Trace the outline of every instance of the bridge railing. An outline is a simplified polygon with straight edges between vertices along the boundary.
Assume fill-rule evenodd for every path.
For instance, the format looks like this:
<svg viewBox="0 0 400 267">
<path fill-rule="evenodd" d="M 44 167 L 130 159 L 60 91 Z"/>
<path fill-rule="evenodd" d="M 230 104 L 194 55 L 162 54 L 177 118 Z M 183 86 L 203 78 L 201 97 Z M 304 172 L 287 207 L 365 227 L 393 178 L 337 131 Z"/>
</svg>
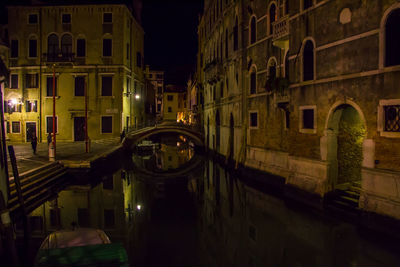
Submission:
<svg viewBox="0 0 400 267">
<path fill-rule="evenodd" d="M 157 123 L 155 119 L 151 119 L 153 120 L 146 120 L 145 122 L 137 124 L 134 126 L 125 127 L 124 130 L 126 134 L 132 132 L 145 128 L 149 127 L 153 127 L 156 126 Z"/>
</svg>

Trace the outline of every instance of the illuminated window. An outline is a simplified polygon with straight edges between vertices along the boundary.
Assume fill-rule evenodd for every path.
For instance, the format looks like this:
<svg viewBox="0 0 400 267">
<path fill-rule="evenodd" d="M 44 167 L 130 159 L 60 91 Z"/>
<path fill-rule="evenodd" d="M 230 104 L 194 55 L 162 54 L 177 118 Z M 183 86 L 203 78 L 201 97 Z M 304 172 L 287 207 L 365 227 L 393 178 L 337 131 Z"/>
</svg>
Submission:
<svg viewBox="0 0 400 267">
<path fill-rule="evenodd" d="M 51 76 L 47 76 L 46 80 L 47 84 L 47 97 L 49 97 L 53 96 L 53 77 Z M 56 76 L 55 78 L 55 96 L 57 96 L 57 84 L 58 80 Z"/>
<path fill-rule="evenodd" d="M 102 88 L 101 95 L 104 96 L 112 96 L 112 87 L 113 77 L 111 76 L 102 76 Z"/>
<path fill-rule="evenodd" d="M 28 57 L 33 58 L 37 57 L 37 40 L 35 39 L 30 39 L 29 42 L 29 44 Z"/>
<path fill-rule="evenodd" d="M 13 58 L 17 58 L 19 55 L 19 45 L 18 40 L 11 40 L 10 49 L 10 57 Z"/>
<path fill-rule="evenodd" d="M 29 88 L 38 88 L 38 75 L 37 73 L 31 74 L 33 73 L 29 73 L 25 75 L 26 79 L 26 87 Z"/>
<path fill-rule="evenodd" d="M 101 119 L 101 132 L 104 133 L 112 133 L 113 123 L 112 116 L 102 116 Z"/>
<path fill-rule="evenodd" d="M 385 66 L 389 66 L 400 65 L 400 26 L 399 28 L 400 22 L 400 7 L 391 12 L 388 17 L 386 21 L 385 30 Z"/>
<path fill-rule="evenodd" d="M 250 24 L 250 44 L 252 44 L 256 42 L 256 19 L 254 15 L 251 19 Z"/>
<path fill-rule="evenodd" d="M 75 86 L 74 95 L 77 96 L 84 96 L 85 92 L 85 76 L 76 76 L 75 79 Z"/>
<path fill-rule="evenodd" d="M 77 46 L 76 50 L 77 49 L 76 53 L 77 57 L 85 57 L 86 55 L 86 43 L 85 39 L 77 39 Z"/>
<path fill-rule="evenodd" d="M 303 56 L 303 81 L 305 81 L 314 80 L 314 45 L 312 41 L 311 40 L 307 40 L 304 45 Z"/>
<path fill-rule="evenodd" d="M 10 88 L 13 89 L 17 89 L 19 84 L 18 81 L 18 74 L 11 74 L 10 77 Z"/>
<path fill-rule="evenodd" d="M 20 133 L 21 129 L 20 128 L 20 122 L 18 121 L 13 121 L 12 124 L 12 133 Z"/>
<path fill-rule="evenodd" d="M 53 133 L 53 116 L 46 116 L 46 133 Z M 58 132 L 58 118 L 56 115 L 55 120 L 55 128 L 57 134 Z"/>
<path fill-rule="evenodd" d="M 112 39 L 103 39 L 103 57 L 111 57 L 112 55 Z"/>
</svg>

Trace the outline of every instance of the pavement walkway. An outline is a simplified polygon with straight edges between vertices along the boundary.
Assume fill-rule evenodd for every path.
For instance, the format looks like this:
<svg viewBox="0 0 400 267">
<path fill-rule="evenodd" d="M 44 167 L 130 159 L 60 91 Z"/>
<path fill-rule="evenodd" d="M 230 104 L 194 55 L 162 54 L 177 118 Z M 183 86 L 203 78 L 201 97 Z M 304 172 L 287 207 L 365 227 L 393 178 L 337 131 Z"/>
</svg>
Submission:
<svg viewBox="0 0 400 267">
<path fill-rule="evenodd" d="M 111 138 L 113 139 L 108 139 L 92 141 L 90 151 L 89 153 L 85 153 L 85 142 L 57 142 L 56 147 L 56 159 L 60 161 L 78 161 L 76 162 L 88 161 L 106 152 L 116 148 L 120 145 L 119 138 Z M 39 143 L 37 146 L 37 152 L 35 156 L 33 153 L 32 148 L 30 143 L 17 143 L 7 142 L 7 146 L 13 145 L 17 161 L 18 172 L 21 174 L 25 172 L 49 163 L 48 151 L 48 147 L 47 143 Z M 9 177 L 13 176 L 9 155 L 9 153 L 7 156 L 9 168 Z"/>
</svg>

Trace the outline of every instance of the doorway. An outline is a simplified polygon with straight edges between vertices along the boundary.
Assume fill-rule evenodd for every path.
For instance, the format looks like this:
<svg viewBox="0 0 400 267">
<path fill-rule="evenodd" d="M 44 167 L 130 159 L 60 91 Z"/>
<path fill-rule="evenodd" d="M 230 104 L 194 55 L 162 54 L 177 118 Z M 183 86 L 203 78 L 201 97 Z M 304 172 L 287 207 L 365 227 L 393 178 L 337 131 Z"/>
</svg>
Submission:
<svg viewBox="0 0 400 267">
<path fill-rule="evenodd" d="M 328 160 L 332 163 L 334 167 L 333 178 L 335 178 L 333 182 L 334 189 L 342 185 L 358 183 L 361 181 L 361 173 L 363 157 L 363 142 L 366 135 L 366 130 L 365 125 L 358 111 L 352 106 L 348 104 L 342 104 L 335 109 L 329 120 L 328 131 L 330 131 L 330 135 L 328 147 L 330 151 Z"/>
<path fill-rule="evenodd" d="M 37 137 L 36 126 L 36 122 L 26 122 L 26 140 L 27 142 L 31 142 L 33 134 L 35 134 Z"/>
<path fill-rule="evenodd" d="M 84 141 L 85 139 L 85 117 L 74 117 L 74 141 Z"/>
</svg>

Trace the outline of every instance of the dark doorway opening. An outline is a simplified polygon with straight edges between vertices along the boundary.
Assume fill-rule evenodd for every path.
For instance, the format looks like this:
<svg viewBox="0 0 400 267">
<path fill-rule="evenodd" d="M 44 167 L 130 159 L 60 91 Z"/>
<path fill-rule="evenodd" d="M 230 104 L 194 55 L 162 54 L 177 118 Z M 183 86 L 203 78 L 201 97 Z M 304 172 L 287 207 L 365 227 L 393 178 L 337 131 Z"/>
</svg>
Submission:
<svg viewBox="0 0 400 267">
<path fill-rule="evenodd" d="M 74 117 L 74 141 L 84 141 L 85 139 L 85 118 L 83 117 Z"/>
<path fill-rule="evenodd" d="M 36 122 L 26 122 L 26 140 L 27 142 L 31 142 L 31 140 L 34 133 L 36 136 Z"/>
</svg>

